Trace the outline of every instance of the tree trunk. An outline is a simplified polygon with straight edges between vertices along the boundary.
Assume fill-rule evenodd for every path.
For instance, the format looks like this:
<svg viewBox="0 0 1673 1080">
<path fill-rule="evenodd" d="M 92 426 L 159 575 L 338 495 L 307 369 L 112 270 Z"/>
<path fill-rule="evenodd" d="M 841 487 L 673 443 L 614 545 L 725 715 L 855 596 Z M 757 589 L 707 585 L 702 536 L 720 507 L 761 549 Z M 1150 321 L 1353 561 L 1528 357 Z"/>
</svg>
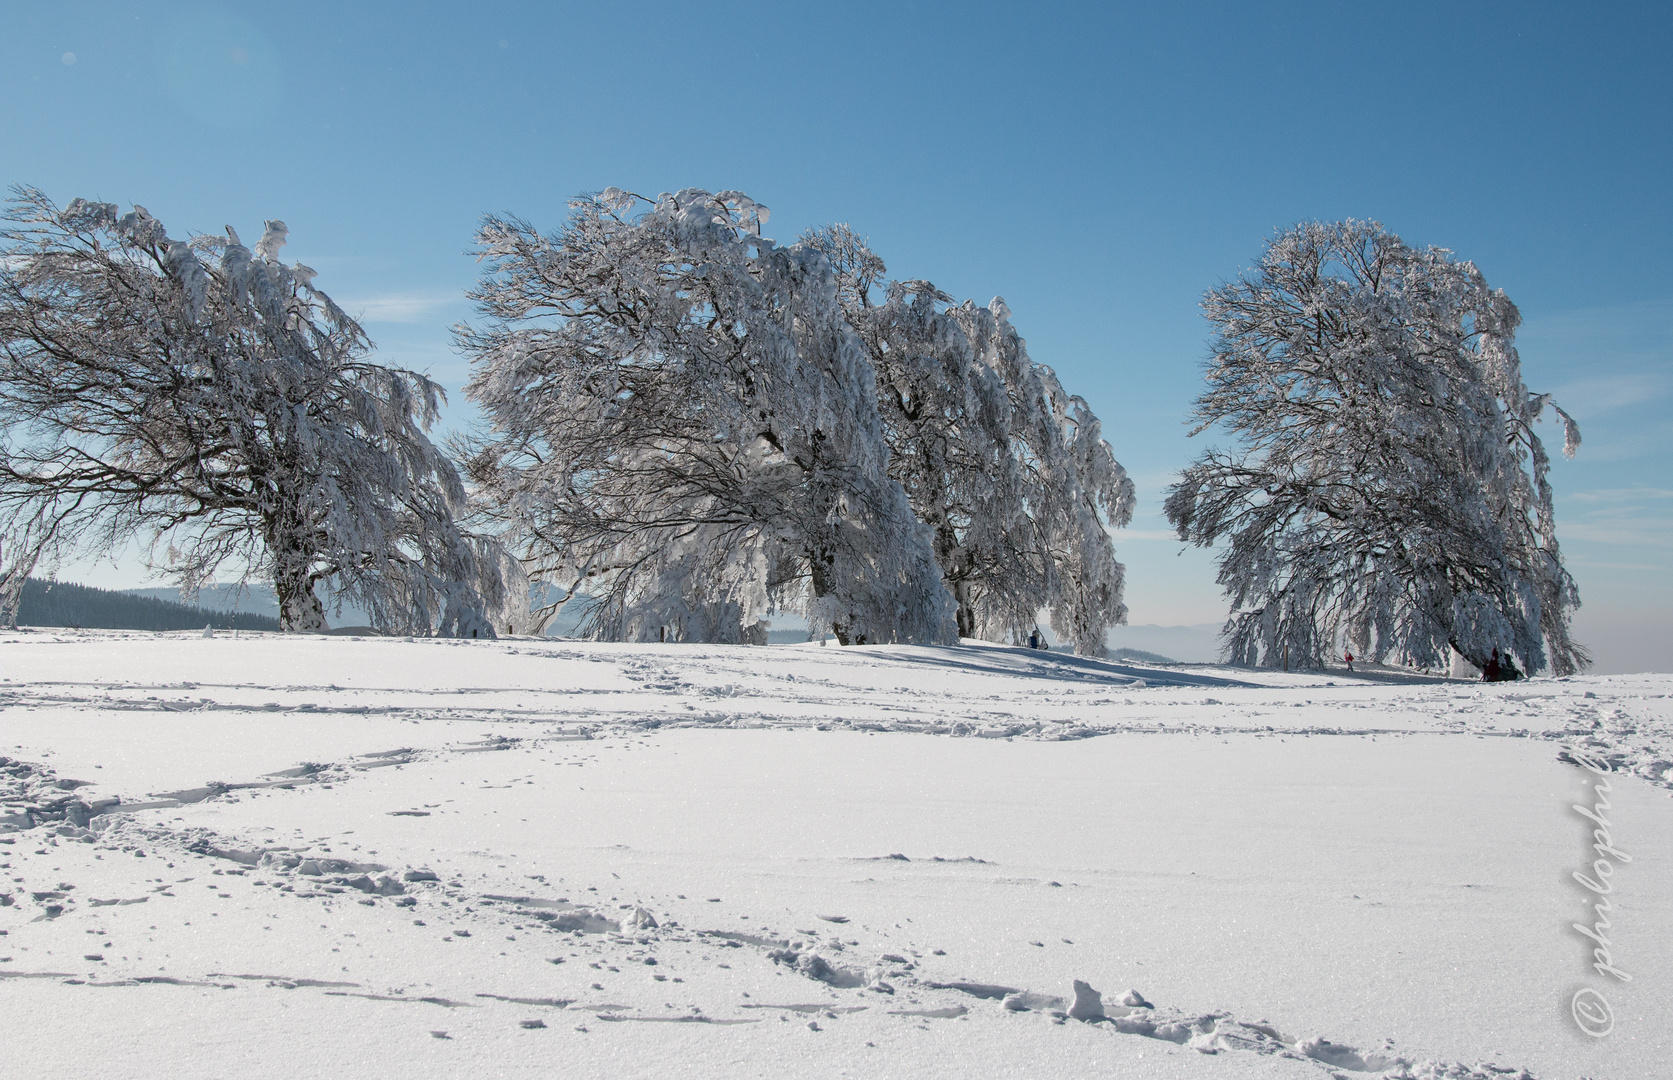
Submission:
<svg viewBox="0 0 1673 1080">
<path fill-rule="evenodd" d="M 815 551 L 810 560 L 810 575 L 813 594 L 816 601 L 835 592 L 829 569 L 835 557 L 824 551 Z M 832 621 L 832 632 L 842 647 L 854 644 L 863 644 L 863 637 L 856 639 L 847 620 L 838 617 Z"/>
<path fill-rule="evenodd" d="M 976 634 L 976 622 L 973 602 L 970 596 L 972 583 L 967 579 L 961 579 L 952 583 L 951 591 L 957 604 L 956 620 L 958 637 L 963 638 L 974 638 Z"/>
<path fill-rule="evenodd" d="M 312 581 L 305 575 L 284 579 L 275 574 L 275 588 L 279 598 L 280 616 L 280 628 L 282 632 L 323 633 L 329 628 L 323 610 L 323 606 L 314 592 Z"/>
<path fill-rule="evenodd" d="M 935 553 L 944 583 L 956 601 L 956 631 L 960 638 L 976 638 L 976 617 L 972 595 L 974 570 L 970 554 L 964 549 L 956 532 L 947 521 L 947 514 L 942 510 L 937 516 L 935 539 Z"/>
<path fill-rule="evenodd" d="M 282 523 L 269 521 L 265 530 L 270 555 L 273 582 L 278 601 L 281 632 L 322 633 L 329 629 L 321 603 L 315 593 L 312 572 L 313 556 L 297 535 L 298 530 L 285 529 Z"/>
</svg>

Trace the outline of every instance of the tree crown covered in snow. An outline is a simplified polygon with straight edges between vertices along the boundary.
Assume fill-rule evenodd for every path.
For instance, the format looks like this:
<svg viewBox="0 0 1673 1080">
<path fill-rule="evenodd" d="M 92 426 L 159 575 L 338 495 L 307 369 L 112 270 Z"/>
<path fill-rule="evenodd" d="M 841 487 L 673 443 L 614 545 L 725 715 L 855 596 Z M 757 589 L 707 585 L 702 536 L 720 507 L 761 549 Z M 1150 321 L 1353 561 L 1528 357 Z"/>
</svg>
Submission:
<svg viewBox="0 0 1673 1080">
<path fill-rule="evenodd" d="M 877 409 L 874 370 L 838 299 L 838 278 L 822 253 L 805 242 L 784 247 L 761 235 L 768 211 L 741 193 L 690 189 L 649 200 L 613 189 L 574 202 L 568 223 L 550 236 L 515 218 L 487 217 L 477 237 L 488 271 L 473 293 L 486 322 L 459 330 L 459 342 L 476 367 L 468 392 L 486 410 L 492 430 L 461 449 L 484 506 L 534 576 L 592 604 L 583 632 L 609 639 L 764 641 L 765 617 L 776 609 L 804 614 L 815 631 L 830 629 L 844 642 L 940 642 L 954 639 L 952 604 L 939 579 L 928 530 L 914 520 L 905 492 L 888 476 L 888 450 Z"/>
<path fill-rule="evenodd" d="M 1569 636 L 1570 616 L 1580 601 L 1556 542 L 1548 457 L 1533 425 L 1549 406 L 1565 429 L 1565 453 L 1573 454 L 1580 436 L 1568 414 L 1524 386 L 1513 337 L 1521 316 L 1502 292 L 1489 288 L 1479 269 L 1439 248 L 1411 248 L 1374 222 L 1301 224 L 1272 240 L 1251 273 L 1208 293 L 1203 306 L 1214 331 L 1205 392 L 1196 401 L 1197 432 L 1218 424 L 1238 437 L 1236 451 L 1208 450 L 1172 486 L 1165 507 L 1181 538 L 1203 547 L 1222 542 L 1218 578 L 1234 608 L 1224 638 L 1231 661 L 1267 665 L 1316 665 L 1344 644 L 1362 655 L 1440 667 L 1450 646 L 1479 667 L 1496 651 L 1519 658 L 1526 670 L 1576 671 L 1589 657 Z"/>
<path fill-rule="evenodd" d="M 374 363 L 363 329 L 313 284 L 314 270 L 278 259 L 288 229 L 272 220 L 252 249 L 229 227 L 224 235 L 175 239 L 143 208 L 75 200 L 62 211 L 37 190 L 18 189 L 8 207 L 0 267 L 0 562 L 7 607 L 38 560 L 70 554 L 105 555 L 137 536 L 147 540 L 155 568 L 172 575 L 189 594 L 225 564 L 273 580 L 286 629 L 322 630 L 326 623 L 314 586 L 329 578 L 340 598 L 363 606 L 377 627 L 395 632 L 487 635 L 514 598 L 516 568 L 492 542 L 466 535 L 453 522 L 465 496 L 455 468 L 424 433 L 436 415 L 441 389 L 423 375 Z"/>
<path fill-rule="evenodd" d="M 889 474 L 904 486 L 917 517 L 931 529 L 942 577 L 957 601 L 960 636 L 1023 642 L 1043 606 L 1050 608 L 1053 629 L 1083 654 L 1102 655 L 1108 627 L 1124 621 L 1123 576 L 1105 523 L 1124 527 L 1133 513 L 1134 486 L 1101 435 L 1100 423 L 1083 399 L 1065 393 L 1052 369 L 1031 360 L 1001 298 L 982 308 L 969 301 L 959 304 L 924 280 L 883 282 L 885 263 L 845 224 L 809 232 L 806 242 L 824 252 L 837 269 L 844 311 L 869 351 L 877 376 L 878 405 L 889 450 Z"/>
</svg>

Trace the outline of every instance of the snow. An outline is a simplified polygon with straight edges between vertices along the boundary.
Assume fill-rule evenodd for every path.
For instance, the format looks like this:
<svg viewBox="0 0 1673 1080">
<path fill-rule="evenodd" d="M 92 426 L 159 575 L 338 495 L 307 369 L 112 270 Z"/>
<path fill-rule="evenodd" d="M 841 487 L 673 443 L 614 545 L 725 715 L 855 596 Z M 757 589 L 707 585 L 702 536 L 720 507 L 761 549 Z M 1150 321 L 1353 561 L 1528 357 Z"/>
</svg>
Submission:
<svg viewBox="0 0 1673 1080">
<path fill-rule="evenodd" d="M 1666 1071 L 1673 962 L 1673 676 L 1607 676 L 1492 684 L 1427 680 L 1387 669 L 1301 674 L 1199 666 L 1146 667 L 1004 647 L 617 645 L 522 639 L 496 641 L 43 630 L 0 634 L 0 813 L 0 990 L 5 1076 L 94 1069 L 106 1075 L 625 1076 L 1004 1076 L 1319 1077 L 1334 1075 L 1648 1077 Z M 1589 942 L 1567 926 L 1593 897 L 1570 877 L 1593 863 L 1591 824 L 1572 811 L 1600 778 L 1558 754 L 1610 760 L 1612 841 L 1633 858 L 1614 867 L 1613 958 L 1632 983 L 1594 973 Z M 1588 985 L 1613 1005 L 1616 1031 L 1599 1040 L 1575 1032 L 1568 999 Z M 100 810 L 87 828 L 19 813 L 55 803 Z"/>
</svg>

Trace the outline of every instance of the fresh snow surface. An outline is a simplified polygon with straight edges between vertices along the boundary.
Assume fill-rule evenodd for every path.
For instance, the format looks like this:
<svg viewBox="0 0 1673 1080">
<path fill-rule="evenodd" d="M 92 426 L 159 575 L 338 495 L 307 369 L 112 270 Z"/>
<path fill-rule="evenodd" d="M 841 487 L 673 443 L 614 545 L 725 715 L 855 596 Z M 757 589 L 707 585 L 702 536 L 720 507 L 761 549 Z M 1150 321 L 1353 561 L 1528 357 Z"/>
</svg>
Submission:
<svg viewBox="0 0 1673 1080">
<path fill-rule="evenodd" d="M 1428 680 L 1397 672 L 1288 674 L 1213 667 L 1143 667 L 1005 647 L 742 647 L 44 631 L 0 635 L 0 1076 L 203 1077 L 979 1076 L 1633 1078 L 1673 1076 L 1673 800 L 1673 675 L 1584 677 L 1496 685 Z M 1594 801 L 1598 776 L 1558 757 L 1580 751 L 1607 763 L 1614 861 L 1611 959 L 1631 983 L 1593 971 L 1592 944 L 1569 924 L 1596 919 L 1572 873 L 1592 867 L 1592 826 L 1569 807 Z M 1587 986 L 1605 995 L 1616 1023 L 1606 1038 L 1584 1037 L 1569 1015 L 1572 994 Z"/>
</svg>

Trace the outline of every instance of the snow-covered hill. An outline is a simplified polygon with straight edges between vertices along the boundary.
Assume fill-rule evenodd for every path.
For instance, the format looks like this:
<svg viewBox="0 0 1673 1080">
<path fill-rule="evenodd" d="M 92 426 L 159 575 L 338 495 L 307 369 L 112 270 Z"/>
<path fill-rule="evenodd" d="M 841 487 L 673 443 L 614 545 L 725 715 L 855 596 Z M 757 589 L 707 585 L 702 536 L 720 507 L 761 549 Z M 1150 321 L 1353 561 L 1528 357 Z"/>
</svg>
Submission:
<svg viewBox="0 0 1673 1080">
<path fill-rule="evenodd" d="M 1490 685 L 1431 681 L 1392 671 L 1314 675 L 1106 663 L 1005 647 L 719 647 L 41 631 L 0 634 L 0 1074 L 137 1076 L 1258 1076 L 1652 1077 L 1673 1061 L 1673 863 L 1673 676 L 1618 676 Z M 1604 782 L 1613 832 L 1611 958 L 1631 983 L 1593 969 L 1593 943 L 1569 927 L 1597 898 L 1572 878 L 1600 857 L 1577 804 Z M 1569 1002 L 1588 987 L 1611 1006 L 1615 1030 L 1598 1039 L 1577 1032 Z M 1607 780 L 1572 762 L 1608 763 Z"/>
</svg>

